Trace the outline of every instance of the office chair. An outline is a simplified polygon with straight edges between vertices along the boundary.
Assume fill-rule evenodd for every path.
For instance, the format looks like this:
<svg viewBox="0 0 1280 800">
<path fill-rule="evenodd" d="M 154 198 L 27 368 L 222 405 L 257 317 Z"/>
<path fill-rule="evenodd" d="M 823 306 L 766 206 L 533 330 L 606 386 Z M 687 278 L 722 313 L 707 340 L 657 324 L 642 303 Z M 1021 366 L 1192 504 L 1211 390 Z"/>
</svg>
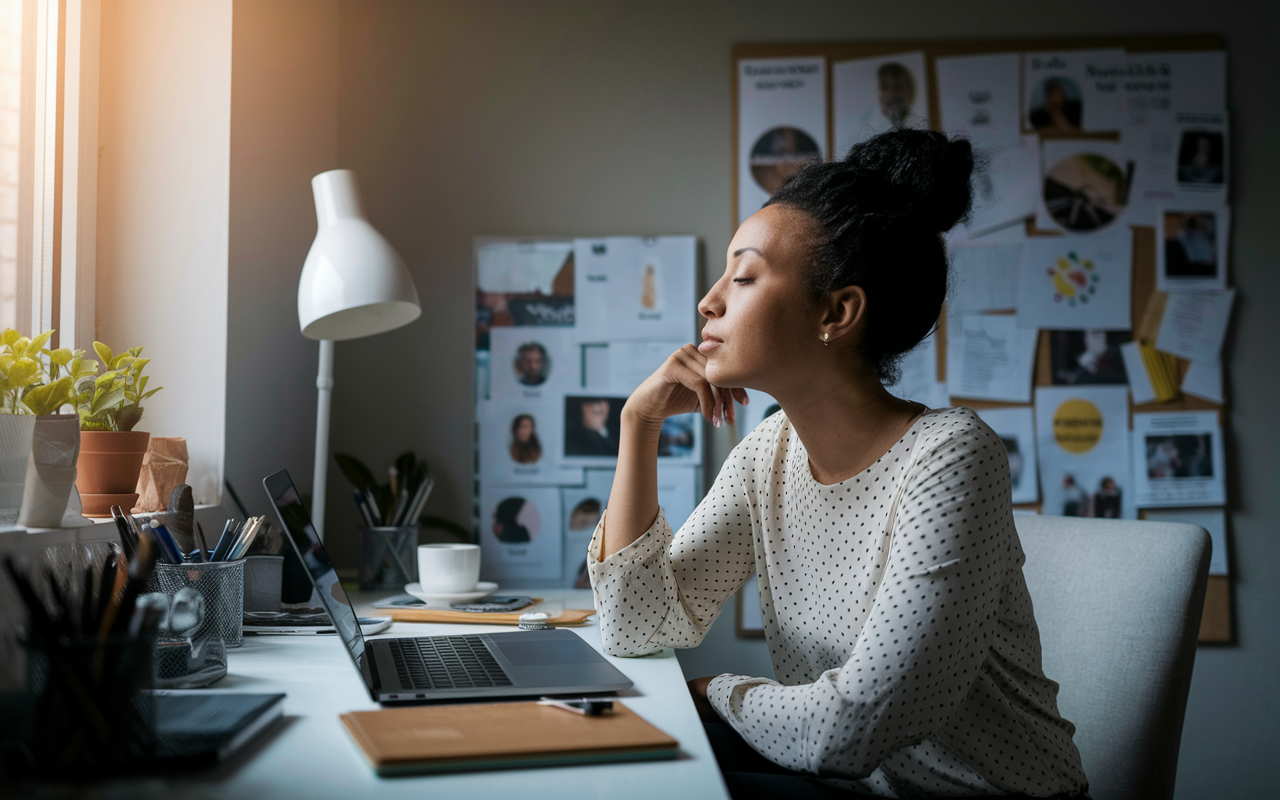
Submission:
<svg viewBox="0 0 1280 800">
<path fill-rule="evenodd" d="M 1018 515 L 1016 525 L 1026 557 L 1024 572 L 1039 626 L 1045 675 L 1060 684 L 1059 712 L 1076 726 L 1075 737 L 1094 800 L 1173 798 L 1181 736 L 1205 594 L 1210 556 L 1210 537 L 1203 528 L 1186 524 Z"/>
</svg>

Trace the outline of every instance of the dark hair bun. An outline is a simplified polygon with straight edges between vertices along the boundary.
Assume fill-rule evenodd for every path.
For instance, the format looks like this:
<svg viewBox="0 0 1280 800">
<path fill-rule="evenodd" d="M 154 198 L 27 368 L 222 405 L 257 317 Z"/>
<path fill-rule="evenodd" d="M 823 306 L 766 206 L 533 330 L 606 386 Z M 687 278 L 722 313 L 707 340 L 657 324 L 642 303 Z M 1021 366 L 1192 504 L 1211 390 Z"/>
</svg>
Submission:
<svg viewBox="0 0 1280 800">
<path fill-rule="evenodd" d="M 896 382 L 902 356 L 922 341 L 936 326 L 947 291 L 949 268 L 943 234 L 968 215 L 972 200 L 971 180 L 975 157 L 967 139 L 950 139 L 938 132 L 906 129 L 885 132 L 853 146 L 843 161 L 810 164 L 781 186 L 767 202 L 801 210 L 815 222 L 816 236 L 811 248 L 810 289 L 816 299 L 849 285 L 861 286 L 868 297 L 867 320 L 860 352 L 886 383 Z"/>
<path fill-rule="evenodd" d="M 879 173 L 886 185 L 889 201 L 914 217 L 931 232 L 940 233 L 948 231 L 968 215 L 972 201 L 971 177 L 974 169 L 974 155 L 968 139 L 950 139 L 935 131 L 904 129 L 872 138 L 852 146 L 843 163 L 865 173 Z"/>
</svg>

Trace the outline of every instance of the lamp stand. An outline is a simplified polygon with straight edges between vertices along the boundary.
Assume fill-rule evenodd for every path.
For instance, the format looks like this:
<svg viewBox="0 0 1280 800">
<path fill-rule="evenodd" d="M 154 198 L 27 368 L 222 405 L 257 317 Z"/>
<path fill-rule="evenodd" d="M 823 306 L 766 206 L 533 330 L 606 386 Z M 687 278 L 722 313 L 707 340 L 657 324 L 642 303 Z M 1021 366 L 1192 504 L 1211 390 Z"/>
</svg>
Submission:
<svg viewBox="0 0 1280 800">
<path fill-rule="evenodd" d="M 311 519 L 318 537 L 323 541 L 324 531 L 331 403 L 333 383 L 334 340 L 319 340 L 319 365 L 316 383 L 318 394 L 314 469 L 313 474 Z"/>
</svg>

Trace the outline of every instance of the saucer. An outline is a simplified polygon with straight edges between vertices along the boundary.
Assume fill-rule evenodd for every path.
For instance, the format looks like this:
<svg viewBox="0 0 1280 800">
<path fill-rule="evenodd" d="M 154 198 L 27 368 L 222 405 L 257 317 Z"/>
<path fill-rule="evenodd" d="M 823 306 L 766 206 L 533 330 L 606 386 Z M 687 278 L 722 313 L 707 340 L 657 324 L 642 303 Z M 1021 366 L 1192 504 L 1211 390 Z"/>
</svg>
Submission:
<svg viewBox="0 0 1280 800">
<path fill-rule="evenodd" d="M 463 603 L 475 601 L 493 594 L 499 589 L 498 584 L 491 582 L 479 581 L 473 591 L 457 593 L 437 593 L 425 592 L 419 583 L 410 583 L 405 586 L 405 592 L 424 602 L 429 608 L 448 608 L 455 603 Z"/>
</svg>

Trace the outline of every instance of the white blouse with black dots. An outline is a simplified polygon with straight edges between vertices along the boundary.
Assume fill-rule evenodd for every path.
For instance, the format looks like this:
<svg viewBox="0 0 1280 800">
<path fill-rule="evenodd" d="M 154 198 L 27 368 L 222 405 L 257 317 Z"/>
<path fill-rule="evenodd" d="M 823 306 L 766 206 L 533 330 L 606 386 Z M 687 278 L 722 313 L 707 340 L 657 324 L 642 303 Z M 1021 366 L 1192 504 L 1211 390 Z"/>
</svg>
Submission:
<svg viewBox="0 0 1280 800">
<path fill-rule="evenodd" d="M 639 540 L 598 562 L 605 519 L 596 527 L 588 561 L 607 653 L 639 656 L 666 647 L 696 647 L 733 593 L 753 574 L 757 575 L 765 633 L 778 681 L 725 674 L 712 680 L 707 695 L 717 711 L 754 749 L 780 766 L 821 776 L 836 785 L 884 796 L 1022 793 L 1036 797 L 1084 792 L 1088 786 L 1072 736 L 1075 728 L 1056 711 L 1057 685 L 1042 673 L 1039 634 L 1021 569 L 1024 558 L 1012 519 L 1009 467 L 1000 440 L 970 409 L 954 408 L 926 412 L 872 467 L 831 487 L 813 479 L 805 448 L 781 411 L 767 419 L 732 451 L 707 496 L 674 538 L 662 512 Z M 891 532 L 887 520 L 895 497 L 899 497 Z"/>
</svg>

